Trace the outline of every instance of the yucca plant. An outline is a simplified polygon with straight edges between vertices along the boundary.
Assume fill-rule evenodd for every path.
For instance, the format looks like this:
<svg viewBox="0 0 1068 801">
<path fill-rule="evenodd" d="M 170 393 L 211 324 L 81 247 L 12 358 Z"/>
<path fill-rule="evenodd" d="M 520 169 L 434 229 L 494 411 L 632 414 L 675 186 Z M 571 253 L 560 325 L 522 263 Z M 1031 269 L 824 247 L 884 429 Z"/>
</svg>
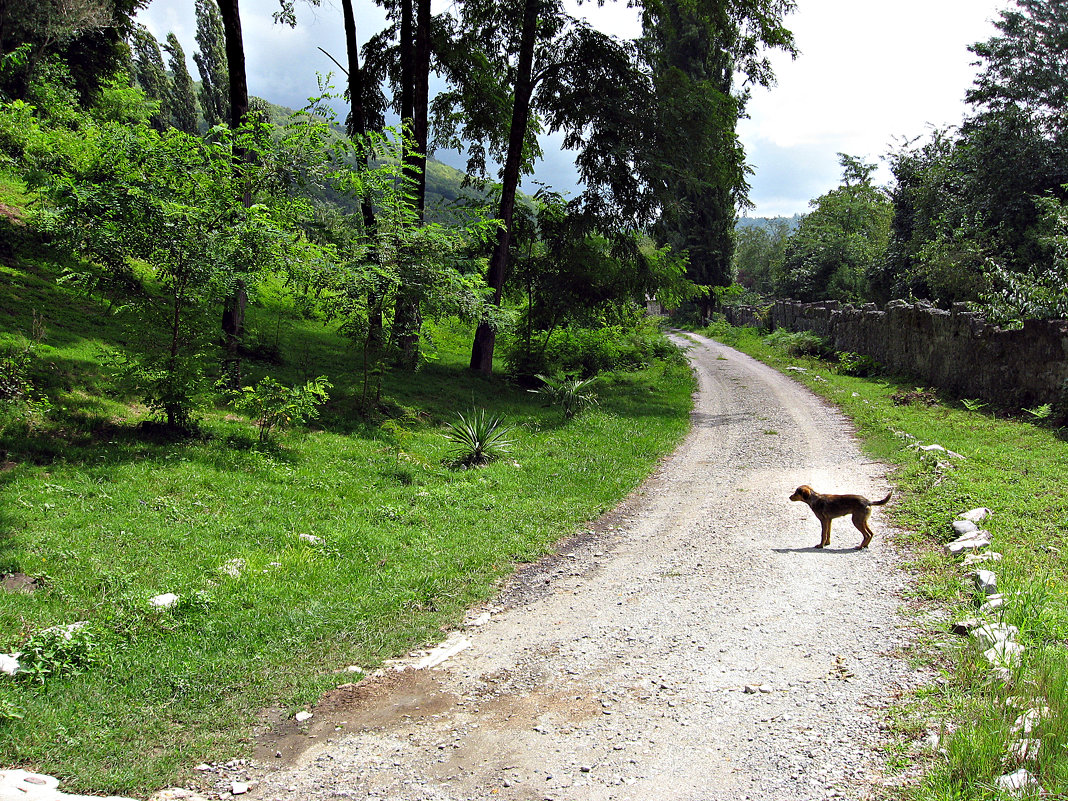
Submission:
<svg viewBox="0 0 1068 801">
<path fill-rule="evenodd" d="M 535 376 L 543 382 L 543 387 L 529 391 L 546 396 L 552 405 L 558 404 L 562 407 L 565 419 L 570 419 L 588 407 L 597 404 L 596 396 L 587 388 L 596 381 L 596 376 L 584 379 L 575 378 L 558 380 L 540 374 Z"/>
<path fill-rule="evenodd" d="M 446 436 L 454 444 L 449 454 L 453 457 L 450 464 L 459 467 L 472 467 L 486 464 L 499 458 L 509 451 L 514 442 L 509 436 L 515 428 L 506 424 L 499 416 L 490 416 L 485 409 L 473 409 L 466 416 L 462 413 L 458 413 L 459 420 L 450 424 Z"/>
</svg>

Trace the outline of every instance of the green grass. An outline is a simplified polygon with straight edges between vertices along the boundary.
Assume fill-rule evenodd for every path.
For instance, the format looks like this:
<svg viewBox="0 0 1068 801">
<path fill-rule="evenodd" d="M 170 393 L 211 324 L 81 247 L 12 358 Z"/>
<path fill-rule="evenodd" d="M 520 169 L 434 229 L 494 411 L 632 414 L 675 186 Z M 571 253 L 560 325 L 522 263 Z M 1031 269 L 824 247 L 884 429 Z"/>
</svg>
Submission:
<svg viewBox="0 0 1068 801">
<path fill-rule="evenodd" d="M 780 368 L 803 367 L 806 371 L 789 373 L 840 407 L 852 420 L 867 452 L 894 466 L 895 501 L 887 512 L 906 530 L 901 542 L 917 575 L 909 605 L 928 629 L 909 657 L 942 675 L 943 682 L 926 687 L 895 709 L 892 721 L 902 744 L 916 743 L 928 729 L 941 732 L 946 753 L 925 757 L 910 748 L 913 765 L 925 768 L 924 780 L 886 797 L 970 801 L 999 798 L 994 781 L 1021 766 L 1007 754 L 1015 737 L 1008 731 L 1021 711 L 1007 706 L 1006 698 L 1023 698 L 1027 707 L 1049 707 L 1051 714 L 1038 733 L 1043 742 L 1040 758 L 1025 765 L 1051 797 L 1068 797 L 1068 497 L 1068 447 L 1066 432 L 981 406 L 944 397 L 902 378 L 857 378 L 839 374 L 836 363 L 786 354 L 792 340 L 781 335 L 769 341 L 757 331 L 718 324 L 703 332 Z M 975 596 L 966 570 L 941 547 L 954 537 L 950 525 L 959 513 L 978 506 L 990 507 L 994 514 L 981 524 L 993 534 L 993 548 L 1005 558 L 994 565 L 999 589 L 1011 596 L 1003 621 L 1019 627 L 1026 652 L 1018 674 L 1008 683 L 996 680 L 973 644 L 948 632 L 953 621 L 975 614 Z M 966 457 L 943 468 L 908 445 L 911 441 L 941 445 Z M 890 748 L 894 770 L 902 770 L 900 746 Z"/>
<path fill-rule="evenodd" d="M 0 652 L 10 652 L 47 627 L 84 621 L 90 662 L 61 653 L 53 657 L 57 674 L 42 682 L 10 681 L 0 684 L 0 764 L 38 769 L 62 777 L 65 790 L 132 794 L 188 780 L 193 764 L 248 754 L 260 711 L 275 706 L 294 712 L 342 680 L 335 672 L 354 664 L 367 668 L 443 636 L 469 606 L 490 596 L 516 563 L 535 560 L 561 539 L 623 498 L 686 433 L 693 379 L 682 360 L 655 363 L 645 371 L 604 375 L 597 384 L 599 404 L 567 423 L 539 397 L 504 381 L 476 376 L 465 369 L 471 332 L 455 321 L 430 327 L 433 361 L 414 374 L 386 374 L 382 407 L 371 416 L 362 412 L 359 352 L 323 323 L 298 316 L 277 286 L 248 312 L 252 337 L 281 353 L 280 364 L 249 363 L 248 381 L 267 373 L 288 384 L 325 374 L 334 385 L 330 402 L 312 428 L 284 433 L 262 446 L 252 422 L 223 407 L 207 409 L 198 436 L 177 440 L 140 425 L 147 412 L 130 398 L 113 392 L 101 347 L 136 344 L 154 333 L 148 325 L 132 331 L 117 306 L 56 281 L 57 268 L 46 251 L 30 246 L 22 228 L 0 220 L 0 343 L 22 341 L 42 331 L 31 375 L 53 405 L 48 413 L 0 430 L 0 573 L 24 573 L 42 584 L 34 594 L 0 593 Z M 507 456 L 480 469 L 449 470 L 446 425 L 474 404 L 516 426 Z M 183 599 L 173 609 L 154 609 L 148 599 L 169 591 Z M 18 186 L 0 184 L 0 203 L 20 202 Z M 223 568 L 241 564 L 237 579 Z"/>
</svg>

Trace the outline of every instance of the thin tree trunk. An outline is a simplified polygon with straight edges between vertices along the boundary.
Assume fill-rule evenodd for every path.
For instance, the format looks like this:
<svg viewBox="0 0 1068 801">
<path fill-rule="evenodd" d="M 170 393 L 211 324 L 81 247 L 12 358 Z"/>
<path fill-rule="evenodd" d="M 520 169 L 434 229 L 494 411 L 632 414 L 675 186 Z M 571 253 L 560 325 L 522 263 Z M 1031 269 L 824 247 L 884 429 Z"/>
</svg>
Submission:
<svg viewBox="0 0 1068 801">
<path fill-rule="evenodd" d="M 498 217 L 502 221 L 491 258 L 487 275 L 488 286 L 493 290 L 493 304 L 500 306 L 508 260 L 516 192 L 518 187 L 523 147 L 530 113 L 530 102 L 533 89 L 533 55 L 538 15 L 539 0 L 526 0 L 511 124 L 509 134 L 509 144 L 502 180 L 502 193 Z M 496 335 L 494 328 L 484 320 L 477 327 L 472 348 L 470 368 L 486 375 L 491 374 Z"/>
<path fill-rule="evenodd" d="M 239 0 L 218 0 L 223 25 L 229 77 L 230 119 L 231 128 L 235 130 L 246 121 L 249 107 L 245 61 L 240 17 Z M 243 332 L 247 294 L 245 282 L 238 278 L 232 295 L 224 302 L 222 325 L 225 353 L 225 370 L 232 385 L 237 387 L 241 378 L 241 363 L 239 347 Z M 246 208 L 251 207 L 251 187 L 244 185 L 240 189 L 242 200 Z M 235 149 L 234 155 L 235 167 L 247 159 L 249 155 Z"/>
<path fill-rule="evenodd" d="M 364 78 L 359 61 L 359 48 L 352 0 L 342 0 L 348 67 L 348 85 L 350 108 L 347 130 L 350 137 L 364 137 L 367 132 L 367 117 L 364 105 Z M 363 398 L 366 405 L 369 395 L 371 374 L 380 372 L 372 369 L 381 359 L 384 342 L 383 319 L 380 293 L 372 289 L 367 294 L 368 330 L 364 345 L 364 377 Z M 365 195 L 361 200 L 361 211 L 366 235 L 373 240 L 377 230 L 377 224 L 372 203 Z M 372 251 L 371 260 L 375 259 Z"/>
</svg>

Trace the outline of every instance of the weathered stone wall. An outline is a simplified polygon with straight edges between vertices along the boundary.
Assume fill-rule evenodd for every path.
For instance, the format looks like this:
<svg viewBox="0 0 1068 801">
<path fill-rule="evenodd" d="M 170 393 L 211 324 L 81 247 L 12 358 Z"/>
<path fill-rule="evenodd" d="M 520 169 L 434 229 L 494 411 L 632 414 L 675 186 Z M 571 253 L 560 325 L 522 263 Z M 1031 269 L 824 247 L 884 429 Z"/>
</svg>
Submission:
<svg viewBox="0 0 1068 801">
<path fill-rule="evenodd" d="M 1021 408 L 1056 402 L 1068 377 L 1068 321 L 1027 321 L 1022 330 L 1003 330 L 959 305 L 949 312 L 924 303 L 890 302 L 883 311 L 871 303 L 859 308 L 834 302 L 808 303 L 778 300 L 764 316 L 751 306 L 728 309 L 727 318 L 733 325 L 761 325 L 771 330 L 810 331 L 827 338 L 836 350 L 868 355 L 893 373 L 908 375 L 924 385 L 940 388 L 962 398 L 977 398 L 1002 406 Z"/>
</svg>

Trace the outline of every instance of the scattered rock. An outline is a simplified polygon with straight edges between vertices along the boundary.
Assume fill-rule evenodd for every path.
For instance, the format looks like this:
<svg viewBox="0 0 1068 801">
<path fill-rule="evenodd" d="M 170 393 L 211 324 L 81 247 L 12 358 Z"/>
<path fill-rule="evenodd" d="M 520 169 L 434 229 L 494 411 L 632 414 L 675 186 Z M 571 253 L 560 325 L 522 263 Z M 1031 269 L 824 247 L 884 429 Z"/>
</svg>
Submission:
<svg viewBox="0 0 1068 801">
<path fill-rule="evenodd" d="M 948 552 L 955 555 L 966 550 L 976 550 L 990 545 L 991 541 L 991 536 L 989 532 L 985 530 L 977 530 L 964 535 L 949 543 L 945 546 Z"/>
<path fill-rule="evenodd" d="M 978 618 L 973 617 L 959 621 L 953 624 L 952 629 L 953 633 L 960 635 L 966 635 L 984 625 L 984 621 Z"/>
<path fill-rule="evenodd" d="M 414 669 L 423 669 L 435 667 L 471 645 L 471 641 L 463 637 L 457 632 L 452 632 L 442 643 L 413 665 Z"/>
<path fill-rule="evenodd" d="M 997 580 L 996 576 L 992 571 L 979 569 L 973 575 L 973 579 L 977 587 L 984 595 L 989 596 L 997 594 Z"/>
<path fill-rule="evenodd" d="M 324 539 L 315 535 L 307 534 L 300 534 L 299 537 L 300 540 L 314 546 L 322 545 L 325 541 Z"/>
<path fill-rule="evenodd" d="M 927 453 L 945 453 L 948 457 L 960 459 L 964 459 L 965 457 L 958 453 L 949 450 L 938 444 L 924 445 L 916 444 L 913 447 L 920 451 Z"/>
<path fill-rule="evenodd" d="M 158 791 L 149 797 L 148 801 L 208 801 L 203 796 L 191 790 L 184 788 L 169 788 Z"/>
<path fill-rule="evenodd" d="M 250 785 L 244 782 L 234 781 L 231 784 L 231 791 L 232 795 L 243 795 L 249 793 Z"/>
<path fill-rule="evenodd" d="M 88 625 L 88 621 L 79 621 L 71 624 L 53 626 L 42 630 L 40 633 L 45 634 L 59 634 L 69 641 L 72 637 L 74 632 Z"/>
<path fill-rule="evenodd" d="M 313 713 L 306 711 L 300 711 L 295 714 L 294 718 L 297 723 L 301 723 L 305 722 L 313 717 Z"/>
<path fill-rule="evenodd" d="M 1010 755 L 1015 759 L 1021 762 L 1032 760 L 1037 760 L 1041 747 L 1042 739 L 1024 738 L 1013 743 L 1009 750 Z"/>
<path fill-rule="evenodd" d="M 240 577 L 246 566 L 246 561 L 241 558 L 233 558 L 218 567 L 219 572 L 236 579 Z"/>
<path fill-rule="evenodd" d="M 1014 794 L 1022 794 L 1036 783 L 1034 777 L 1025 769 L 1022 768 L 1014 773 L 1001 776 L 995 781 L 998 788 Z"/>
<path fill-rule="evenodd" d="M 969 520 L 957 520 L 952 522 L 952 528 L 958 537 L 966 535 L 979 530 L 979 528 L 976 523 Z"/>
<path fill-rule="evenodd" d="M 987 517 L 992 514 L 991 510 L 984 507 L 980 507 L 961 513 L 958 517 L 964 520 L 970 521 L 974 523 L 979 523 Z"/>
<path fill-rule="evenodd" d="M 465 625 L 468 627 L 479 627 L 488 623 L 491 618 L 491 614 L 488 612 L 484 612 L 469 620 L 465 621 Z"/>
<path fill-rule="evenodd" d="M 1025 712 L 1016 719 L 1010 730 L 1014 734 L 1030 735 L 1037 727 L 1040 722 L 1049 716 L 1049 711 L 1048 707 L 1043 707 L 1036 709 L 1031 709 Z"/>
<path fill-rule="evenodd" d="M 18 660 L 22 653 L 15 653 L 13 654 L 0 654 L 0 673 L 10 676 L 16 675 L 20 669 L 20 664 Z"/>
<path fill-rule="evenodd" d="M 1018 663 L 1024 651 L 1024 646 L 1014 642 L 1008 641 L 999 641 L 982 654 L 992 666 L 996 668 L 1012 668 Z"/>
<path fill-rule="evenodd" d="M 978 611 L 982 614 L 988 614 L 1004 607 L 1006 600 L 1002 594 L 992 594 L 986 596 L 987 600 L 980 606 Z"/>
<path fill-rule="evenodd" d="M 963 566 L 968 567 L 986 562 L 996 562 L 1002 560 L 1002 554 L 991 551 L 981 553 L 971 553 L 964 557 L 962 561 Z"/>
<path fill-rule="evenodd" d="M 981 648 L 986 649 L 994 646 L 1000 642 L 1008 642 L 1015 641 L 1019 633 L 1018 627 L 1005 624 L 985 624 L 971 631 L 971 635 L 977 640 Z"/>
<path fill-rule="evenodd" d="M 173 607 L 179 599 L 179 594 L 168 592 L 153 597 L 149 599 L 149 604 L 158 608 L 165 609 Z"/>
</svg>

